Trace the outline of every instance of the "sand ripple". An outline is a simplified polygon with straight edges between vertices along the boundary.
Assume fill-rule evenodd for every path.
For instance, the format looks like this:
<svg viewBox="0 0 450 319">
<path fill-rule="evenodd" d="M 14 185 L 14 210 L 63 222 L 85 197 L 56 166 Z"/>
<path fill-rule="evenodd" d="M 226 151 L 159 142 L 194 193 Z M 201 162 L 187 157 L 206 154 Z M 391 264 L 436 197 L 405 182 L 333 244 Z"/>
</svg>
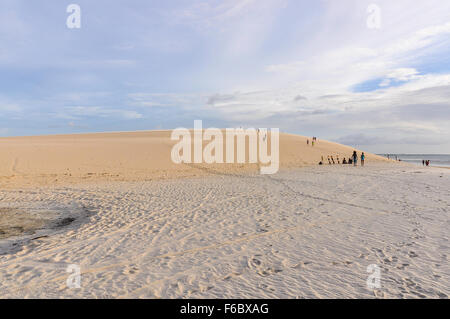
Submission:
<svg viewBox="0 0 450 319">
<path fill-rule="evenodd" d="M 361 168 L 330 166 L 283 171 L 273 176 L 249 175 L 222 175 L 213 177 L 153 182 L 122 182 L 89 184 L 66 187 L 44 187 L 33 190 L 0 191 L 1 204 L 40 202 L 68 207 L 72 214 L 90 212 L 89 221 L 50 236 L 27 242 L 18 250 L 5 250 L 5 239 L 0 240 L 4 255 L 0 255 L 0 297 L 54 297 L 59 298 L 82 297 L 115 298 L 119 297 L 172 298 L 186 297 L 197 298 L 231 297 L 236 298 L 354 298 L 388 297 L 393 298 L 447 298 L 450 294 L 449 242 L 450 182 L 448 171 L 387 165 Z M 81 289 L 68 289 L 66 267 L 71 264 L 79 264 L 82 272 Z M 368 289 L 366 282 L 368 275 L 366 269 L 372 263 L 381 268 L 381 289 Z"/>
</svg>

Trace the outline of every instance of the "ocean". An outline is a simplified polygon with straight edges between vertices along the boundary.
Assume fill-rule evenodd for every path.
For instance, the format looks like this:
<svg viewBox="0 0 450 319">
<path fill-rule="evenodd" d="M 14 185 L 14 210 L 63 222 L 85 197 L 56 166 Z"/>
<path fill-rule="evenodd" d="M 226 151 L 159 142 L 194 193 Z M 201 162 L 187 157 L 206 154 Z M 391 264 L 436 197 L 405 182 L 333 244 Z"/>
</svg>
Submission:
<svg viewBox="0 0 450 319">
<path fill-rule="evenodd" d="M 430 166 L 437 166 L 450 167 L 450 154 L 389 154 L 389 158 L 393 159 L 397 158 L 402 160 L 402 161 L 419 165 L 422 165 L 422 160 L 430 160 Z M 378 154 L 387 158 L 387 154 Z"/>
</svg>

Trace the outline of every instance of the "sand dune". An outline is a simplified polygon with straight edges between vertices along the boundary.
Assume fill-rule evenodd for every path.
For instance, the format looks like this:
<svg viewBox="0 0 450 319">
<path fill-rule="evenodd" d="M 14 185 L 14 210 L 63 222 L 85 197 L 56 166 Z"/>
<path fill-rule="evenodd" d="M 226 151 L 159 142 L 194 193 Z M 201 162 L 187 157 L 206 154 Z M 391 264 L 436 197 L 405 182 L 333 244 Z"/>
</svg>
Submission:
<svg viewBox="0 0 450 319">
<path fill-rule="evenodd" d="M 233 173 L 246 171 L 255 173 L 258 169 L 258 165 L 252 164 L 177 164 L 173 163 L 170 156 L 172 147 L 177 142 L 170 139 L 171 131 L 144 131 L 138 132 L 105 133 L 25 137 L 0 138 L 0 185 L 4 187 L 25 186 L 32 186 L 38 184 L 60 184 L 71 182 L 106 180 L 118 180 L 125 181 L 157 179 L 192 176 L 202 176 L 211 172 Z M 301 167 L 307 165 L 317 165 L 323 155 L 325 159 L 329 155 L 350 157 L 353 148 L 335 143 L 319 140 L 314 147 L 306 144 L 307 137 L 288 134 L 280 134 L 280 168 Z M 366 152 L 368 162 L 388 162 L 383 158 Z"/>
</svg>

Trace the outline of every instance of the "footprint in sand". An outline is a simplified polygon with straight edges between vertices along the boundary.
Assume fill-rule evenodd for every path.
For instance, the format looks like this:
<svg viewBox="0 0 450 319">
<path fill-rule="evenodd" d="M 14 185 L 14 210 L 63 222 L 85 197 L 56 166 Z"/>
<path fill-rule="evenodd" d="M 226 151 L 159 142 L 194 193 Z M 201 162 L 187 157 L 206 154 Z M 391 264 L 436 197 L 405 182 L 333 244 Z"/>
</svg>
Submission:
<svg viewBox="0 0 450 319">
<path fill-rule="evenodd" d="M 274 274 L 282 272 L 282 269 L 268 266 L 263 264 L 261 260 L 255 257 L 261 255 L 255 255 L 248 260 L 248 267 L 251 269 L 255 269 L 257 274 L 260 276 L 265 277 Z"/>
<path fill-rule="evenodd" d="M 126 267 L 124 271 L 124 274 L 128 275 L 130 274 L 134 274 L 139 271 L 139 268 L 135 265 L 130 265 Z"/>
<path fill-rule="evenodd" d="M 399 259 L 395 256 L 391 256 L 393 257 L 387 257 L 383 259 L 383 263 L 389 264 L 392 263 L 396 263 L 398 260 Z"/>
<path fill-rule="evenodd" d="M 251 258 L 249 261 L 249 267 L 251 268 L 255 268 L 261 265 L 261 261 L 256 258 Z"/>
<path fill-rule="evenodd" d="M 304 268 L 308 265 L 312 263 L 313 262 L 307 261 L 305 262 L 301 262 L 293 266 L 292 268 L 299 269 Z"/>
<path fill-rule="evenodd" d="M 338 262 L 334 261 L 330 263 L 334 266 L 335 266 L 343 264 L 347 266 L 353 264 L 353 262 L 349 261 Z"/>
<path fill-rule="evenodd" d="M 448 298 L 448 296 L 444 293 L 439 292 L 435 293 L 440 297 L 438 298 Z"/>
<path fill-rule="evenodd" d="M 260 283 L 262 284 L 258 284 L 258 288 L 271 291 L 272 292 L 276 291 L 275 290 L 275 289 L 267 285 L 268 284 Z"/>
<path fill-rule="evenodd" d="M 268 275 L 276 274 L 282 272 L 282 270 L 280 269 L 272 268 L 271 267 L 267 268 L 261 269 L 257 271 L 257 274 L 263 277 L 270 276 Z"/>
<path fill-rule="evenodd" d="M 400 270 L 404 270 L 405 268 L 409 266 L 409 264 L 407 263 L 403 263 L 405 264 L 402 264 L 395 267 Z"/>
<path fill-rule="evenodd" d="M 234 272 L 228 275 L 223 278 L 224 280 L 228 281 L 241 275 L 242 274 L 238 272 Z"/>
<path fill-rule="evenodd" d="M 384 298 L 385 296 L 385 295 L 382 291 L 376 290 L 374 290 L 373 293 L 376 298 Z"/>
</svg>

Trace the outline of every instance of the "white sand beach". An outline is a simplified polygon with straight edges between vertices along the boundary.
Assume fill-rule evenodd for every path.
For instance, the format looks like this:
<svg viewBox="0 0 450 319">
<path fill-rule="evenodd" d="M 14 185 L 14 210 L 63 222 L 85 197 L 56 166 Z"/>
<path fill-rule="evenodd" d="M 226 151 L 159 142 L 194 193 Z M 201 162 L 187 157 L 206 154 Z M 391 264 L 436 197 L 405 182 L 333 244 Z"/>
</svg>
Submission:
<svg viewBox="0 0 450 319">
<path fill-rule="evenodd" d="M 447 298 L 450 294 L 449 240 L 450 194 L 450 171 L 442 168 L 426 168 L 390 161 L 368 153 L 365 167 L 345 165 L 317 165 L 322 155 L 350 156 L 352 148 L 320 140 L 314 148 L 305 144 L 306 137 L 282 134 L 280 138 L 280 171 L 273 175 L 260 175 L 253 165 L 175 165 L 169 159 L 171 144 L 168 131 L 9 138 L 1 139 L 0 204 L 0 228 L 4 230 L 0 240 L 0 298 L 396 298 Z M 367 266 L 377 264 L 381 271 L 381 288 L 367 288 Z M 81 267 L 81 288 L 69 288 L 66 283 L 69 274 L 66 270 L 72 263 Z"/>
</svg>

